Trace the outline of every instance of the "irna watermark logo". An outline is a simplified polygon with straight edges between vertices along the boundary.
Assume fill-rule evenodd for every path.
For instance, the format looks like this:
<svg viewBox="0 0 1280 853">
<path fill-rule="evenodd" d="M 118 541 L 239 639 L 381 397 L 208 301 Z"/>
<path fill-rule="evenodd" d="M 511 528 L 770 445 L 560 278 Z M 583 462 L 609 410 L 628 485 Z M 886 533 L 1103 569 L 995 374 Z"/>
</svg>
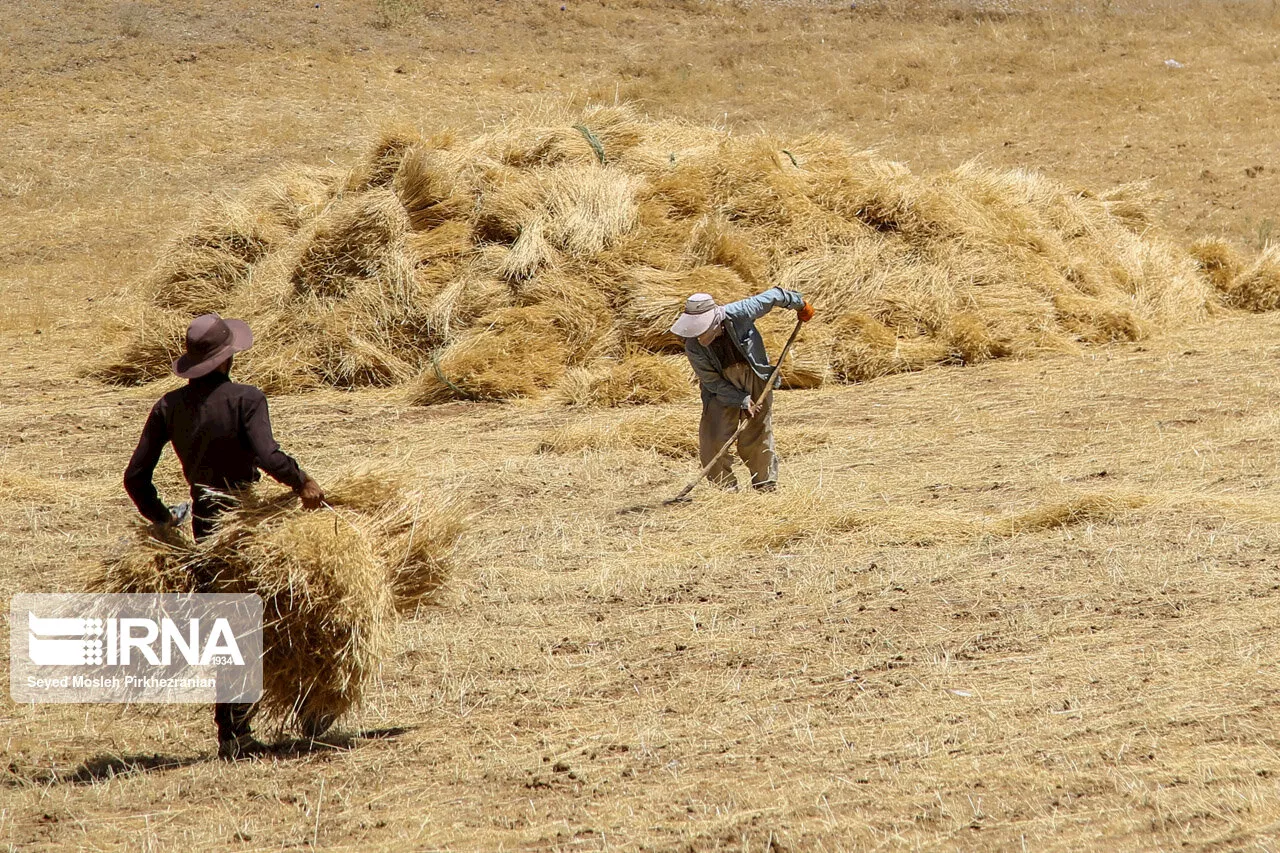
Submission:
<svg viewBox="0 0 1280 853">
<path fill-rule="evenodd" d="M 252 702 L 261 694 L 262 638 L 262 602 L 257 595 L 200 594 L 162 595 L 86 594 L 24 594 L 13 597 L 10 608 L 11 696 L 17 702 Z"/>
<path fill-rule="evenodd" d="M 28 652 L 32 663 L 41 666 L 130 665 L 136 655 L 154 666 L 168 666 L 179 657 L 189 666 L 207 666 L 213 663 L 231 662 L 243 666 L 244 660 L 228 618 L 216 617 L 209 631 L 201 631 L 200 619 L 188 619 L 185 629 L 169 618 L 87 618 L 39 617 L 28 610 L 29 638 Z"/>
</svg>

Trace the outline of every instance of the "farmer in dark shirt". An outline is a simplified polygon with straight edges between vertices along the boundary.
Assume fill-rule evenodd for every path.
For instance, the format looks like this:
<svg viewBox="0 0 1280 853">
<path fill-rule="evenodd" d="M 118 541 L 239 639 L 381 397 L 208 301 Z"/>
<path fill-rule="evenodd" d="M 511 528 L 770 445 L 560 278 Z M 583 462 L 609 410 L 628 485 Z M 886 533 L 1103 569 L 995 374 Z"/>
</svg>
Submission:
<svg viewBox="0 0 1280 853">
<path fill-rule="evenodd" d="M 254 340 L 248 325 L 239 320 L 220 318 L 216 313 L 195 317 L 186 333 L 186 353 L 172 364 L 175 374 L 189 380 L 188 384 L 163 396 L 152 409 L 124 476 L 124 487 L 142 515 L 155 524 L 170 525 L 182 520 L 160 499 L 151 477 L 166 443 L 172 443 L 191 490 L 194 535 L 198 541 L 213 533 L 219 515 L 234 505 L 229 493 L 259 480 L 259 468 L 278 481 L 293 488 L 307 509 L 320 508 L 324 498 L 322 490 L 273 439 L 265 394 L 255 387 L 232 382 L 229 377 L 233 355 L 249 348 Z M 261 746 L 251 737 L 250 722 L 256 706 L 243 703 L 221 703 L 215 706 L 220 756 L 234 758 Z M 198 591 L 212 591 L 216 578 L 196 577 Z"/>
</svg>

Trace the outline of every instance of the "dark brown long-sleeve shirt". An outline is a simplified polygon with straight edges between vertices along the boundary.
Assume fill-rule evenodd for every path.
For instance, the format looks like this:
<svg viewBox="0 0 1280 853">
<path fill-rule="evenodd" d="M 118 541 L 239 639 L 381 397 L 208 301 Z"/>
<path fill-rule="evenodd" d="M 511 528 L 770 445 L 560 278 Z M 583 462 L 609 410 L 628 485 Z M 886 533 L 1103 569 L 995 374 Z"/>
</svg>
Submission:
<svg viewBox="0 0 1280 853">
<path fill-rule="evenodd" d="M 143 517 L 161 524 L 170 518 L 169 508 L 160 499 L 151 478 L 166 443 L 172 442 L 188 484 L 197 485 L 223 490 L 241 487 L 260 479 L 259 468 L 281 483 L 299 490 L 307 479 L 295 460 L 280 449 L 272 434 L 266 397 L 257 387 L 232 382 L 222 371 L 215 371 L 163 396 L 152 409 L 124 476 L 125 488 Z"/>
</svg>

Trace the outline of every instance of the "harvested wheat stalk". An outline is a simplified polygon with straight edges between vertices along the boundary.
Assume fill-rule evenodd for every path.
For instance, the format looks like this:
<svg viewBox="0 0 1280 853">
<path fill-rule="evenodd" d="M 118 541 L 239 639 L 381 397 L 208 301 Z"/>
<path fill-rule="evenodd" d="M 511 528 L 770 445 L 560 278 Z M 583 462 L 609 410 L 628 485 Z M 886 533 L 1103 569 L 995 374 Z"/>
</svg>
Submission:
<svg viewBox="0 0 1280 853">
<path fill-rule="evenodd" d="M 318 730 L 360 703 L 373 675 L 389 651 L 392 625 L 398 613 L 410 613 L 431 600 L 448 575 L 451 555 L 466 513 L 457 499 L 429 501 L 410 488 L 404 471 L 367 469 L 330 478 L 330 508 L 320 512 L 302 512 L 291 492 L 257 486 L 237 494 L 238 506 L 223 517 L 214 535 L 197 544 L 179 530 L 161 531 L 141 526 L 129 546 L 105 564 L 93 587 L 108 592 L 233 592 L 258 594 L 264 601 L 264 711 L 285 725 L 295 725 L 305 732 Z"/>
</svg>

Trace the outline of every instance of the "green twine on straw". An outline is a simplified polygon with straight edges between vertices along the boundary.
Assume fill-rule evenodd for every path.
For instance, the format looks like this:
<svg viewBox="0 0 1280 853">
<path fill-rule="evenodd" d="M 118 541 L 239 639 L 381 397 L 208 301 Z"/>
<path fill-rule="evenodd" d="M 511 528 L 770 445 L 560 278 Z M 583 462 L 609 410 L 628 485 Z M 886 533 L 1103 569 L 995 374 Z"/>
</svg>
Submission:
<svg viewBox="0 0 1280 853">
<path fill-rule="evenodd" d="M 441 368 L 439 360 L 438 352 L 432 352 L 431 361 L 436 377 L 449 388 L 454 391 L 461 399 L 474 400 L 474 396 L 453 383 L 445 376 Z"/>
<path fill-rule="evenodd" d="M 593 150 L 602 165 L 606 163 L 606 157 L 604 148 L 601 142 L 598 138 L 589 128 L 584 125 L 573 125 L 574 129 L 578 130 L 584 137 Z"/>
</svg>

